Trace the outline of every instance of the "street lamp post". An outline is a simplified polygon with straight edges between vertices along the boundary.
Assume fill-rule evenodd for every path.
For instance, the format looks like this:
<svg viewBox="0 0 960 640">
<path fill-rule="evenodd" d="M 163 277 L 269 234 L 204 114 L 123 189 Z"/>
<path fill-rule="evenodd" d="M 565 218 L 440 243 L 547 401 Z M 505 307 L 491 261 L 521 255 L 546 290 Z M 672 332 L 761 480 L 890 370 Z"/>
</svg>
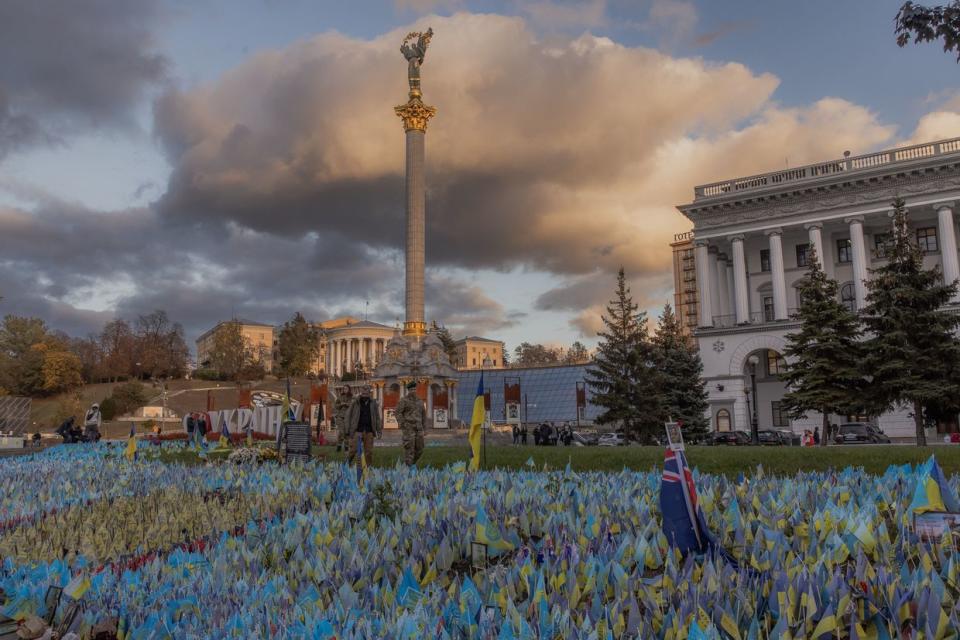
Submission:
<svg viewBox="0 0 960 640">
<path fill-rule="evenodd" d="M 751 440 L 753 445 L 759 445 L 758 426 L 758 409 L 759 401 L 757 393 L 756 374 L 757 366 L 759 363 L 759 356 L 753 355 L 748 358 L 750 369 L 751 386 L 753 397 L 753 403 L 751 417 Z"/>
</svg>

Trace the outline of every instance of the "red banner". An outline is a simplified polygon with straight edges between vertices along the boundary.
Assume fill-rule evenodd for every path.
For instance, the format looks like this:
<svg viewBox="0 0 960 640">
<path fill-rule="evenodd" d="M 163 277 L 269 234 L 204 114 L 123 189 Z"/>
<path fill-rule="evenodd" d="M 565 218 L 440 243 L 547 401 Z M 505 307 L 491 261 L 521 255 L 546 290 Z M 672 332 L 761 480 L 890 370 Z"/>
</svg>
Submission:
<svg viewBox="0 0 960 640">
<path fill-rule="evenodd" d="M 417 383 L 416 394 L 422 401 L 426 402 L 428 395 L 429 386 L 427 381 L 421 381 Z"/>
<path fill-rule="evenodd" d="M 521 388 L 519 380 L 515 382 L 507 382 L 505 379 L 504 384 L 504 402 L 507 404 L 521 404 Z"/>
<path fill-rule="evenodd" d="M 251 389 L 240 389 L 238 395 L 238 408 L 251 408 Z"/>
<path fill-rule="evenodd" d="M 447 388 L 444 387 L 435 389 L 433 396 L 433 405 L 434 409 L 442 408 L 443 409 L 449 409 L 449 400 Z"/>
</svg>

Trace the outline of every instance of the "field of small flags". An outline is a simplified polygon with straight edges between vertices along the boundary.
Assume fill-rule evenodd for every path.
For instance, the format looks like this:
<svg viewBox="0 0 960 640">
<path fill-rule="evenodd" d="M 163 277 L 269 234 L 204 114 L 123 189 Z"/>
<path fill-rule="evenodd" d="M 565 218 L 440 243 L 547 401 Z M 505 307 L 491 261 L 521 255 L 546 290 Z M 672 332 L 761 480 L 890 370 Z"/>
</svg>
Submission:
<svg viewBox="0 0 960 640">
<path fill-rule="evenodd" d="M 879 475 L 852 468 L 779 477 L 758 469 L 744 478 L 693 473 L 707 524 L 733 558 L 714 555 L 680 557 L 671 550 L 660 529 L 660 470 L 608 472 L 527 469 L 468 472 L 462 463 L 437 469 L 368 468 L 363 477 L 339 462 L 296 465 L 218 462 L 191 466 L 163 463 L 159 446 L 129 460 L 122 446 L 60 446 L 39 454 L 4 460 L 0 468 L 1 615 L 16 621 L 47 614 L 43 598 L 50 584 L 66 588 L 57 618 L 73 600 L 83 605 L 76 626 L 81 638 L 103 619 L 117 618 L 119 638 L 599 638 L 960 638 L 957 599 L 960 589 L 960 558 L 954 540 L 931 542 L 918 539 L 911 527 L 917 495 L 932 496 L 929 480 L 913 466 L 894 466 Z M 956 492 L 958 478 L 953 476 L 943 490 Z"/>
</svg>

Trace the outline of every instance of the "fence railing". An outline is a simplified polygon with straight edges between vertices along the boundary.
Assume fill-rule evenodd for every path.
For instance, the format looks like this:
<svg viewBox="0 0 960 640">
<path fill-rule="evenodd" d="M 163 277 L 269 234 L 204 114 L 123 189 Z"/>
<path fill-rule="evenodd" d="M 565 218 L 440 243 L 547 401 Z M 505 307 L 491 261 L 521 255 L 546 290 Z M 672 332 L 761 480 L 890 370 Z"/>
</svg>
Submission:
<svg viewBox="0 0 960 640">
<path fill-rule="evenodd" d="M 843 159 L 808 165 L 790 169 L 696 186 L 694 190 L 696 199 L 713 197 L 733 193 L 748 191 L 837 174 L 868 169 L 926 158 L 960 153 L 960 137 L 929 143 L 916 145 L 856 156 L 847 156 Z"/>
<path fill-rule="evenodd" d="M 5 434 L 12 431 L 14 435 L 22 435 L 27 429 L 30 422 L 31 398 L 27 397 L 9 396 L 0 396 L 0 433 Z"/>
</svg>

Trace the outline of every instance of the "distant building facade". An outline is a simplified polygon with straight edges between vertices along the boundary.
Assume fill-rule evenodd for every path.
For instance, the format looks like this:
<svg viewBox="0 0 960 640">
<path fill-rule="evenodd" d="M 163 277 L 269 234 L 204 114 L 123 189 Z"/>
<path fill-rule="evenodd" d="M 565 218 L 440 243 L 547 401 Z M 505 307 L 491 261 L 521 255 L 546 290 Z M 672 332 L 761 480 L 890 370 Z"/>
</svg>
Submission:
<svg viewBox="0 0 960 640">
<path fill-rule="evenodd" d="M 674 301 L 674 310 L 683 334 L 688 337 L 692 336 L 693 331 L 698 325 L 698 298 L 696 276 L 696 269 L 693 232 L 676 233 L 671 244 L 673 259 L 674 287 L 675 292 Z"/>
<path fill-rule="evenodd" d="M 905 198 L 911 233 L 923 252 L 925 267 L 939 266 L 947 283 L 960 278 L 955 208 L 960 199 L 960 137 L 841 159 L 694 187 L 694 201 L 678 208 L 694 225 L 694 259 L 698 300 L 697 339 L 707 383 L 710 419 L 715 430 L 748 430 L 754 418 L 760 429 L 785 428 L 796 430 L 818 426 L 822 418 L 813 412 L 801 420 L 791 420 L 781 406 L 785 388 L 779 377 L 786 364 L 783 356 L 788 334 L 798 331 L 799 292 L 814 248 L 827 275 L 840 283 L 839 300 L 856 313 L 865 307 L 871 270 L 886 263 L 885 250 L 891 234 L 891 203 L 897 195 Z M 906 411 L 898 410 L 876 418 L 889 436 L 912 437 L 915 426 Z M 830 416 L 831 423 L 843 422 L 854 416 Z M 960 312 L 960 299 L 949 304 Z"/>
<path fill-rule="evenodd" d="M 504 351 L 504 342 L 476 336 L 471 336 L 456 341 L 456 356 L 452 365 L 461 370 L 492 369 L 501 369 L 505 367 L 503 355 Z"/>
<path fill-rule="evenodd" d="M 263 365 L 265 371 L 273 372 L 274 358 L 275 330 L 273 325 L 242 319 L 236 319 L 227 321 L 222 321 L 204 333 L 196 340 L 197 364 L 199 368 L 209 366 L 214 348 L 216 336 L 219 332 L 233 324 L 239 325 L 241 335 L 247 347 Z"/>
<path fill-rule="evenodd" d="M 382 359 L 387 343 L 399 332 L 397 328 L 366 320 L 360 320 L 350 317 L 344 317 L 316 324 L 322 331 L 320 350 L 324 373 L 342 378 L 347 373 L 356 374 L 363 373 L 369 375 Z"/>
</svg>

